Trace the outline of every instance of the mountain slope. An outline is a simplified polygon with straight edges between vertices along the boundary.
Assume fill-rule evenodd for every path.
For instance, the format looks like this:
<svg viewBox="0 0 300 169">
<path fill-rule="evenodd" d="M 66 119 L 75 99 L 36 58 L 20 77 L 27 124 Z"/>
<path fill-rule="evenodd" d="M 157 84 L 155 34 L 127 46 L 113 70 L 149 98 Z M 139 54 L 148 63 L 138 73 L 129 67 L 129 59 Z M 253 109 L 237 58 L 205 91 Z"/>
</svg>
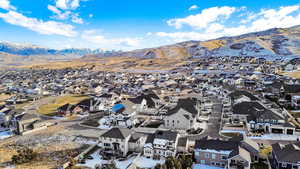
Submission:
<svg viewBox="0 0 300 169">
<path fill-rule="evenodd" d="M 99 50 L 84 49 L 73 49 L 75 48 L 68 49 L 64 49 L 60 50 L 52 49 L 45 48 L 34 45 L 26 44 L 21 44 L 4 42 L 0 42 L 0 64 L 16 64 L 24 62 L 28 62 L 33 61 L 42 60 L 46 61 L 51 60 L 66 60 L 79 58 L 85 55 L 92 54 L 97 54 L 103 51 Z"/>
<path fill-rule="evenodd" d="M 193 58 L 204 57 L 241 56 L 248 56 L 270 58 L 268 59 L 277 58 L 292 58 L 300 56 L 300 26 L 294 26 L 296 27 L 281 29 L 283 28 L 276 28 L 264 31 L 246 34 L 238 36 L 232 37 L 224 37 L 212 40 L 204 41 L 189 41 L 155 48 L 143 49 L 126 52 L 111 53 L 108 55 L 99 54 L 95 55 L 91 55 L 84 57 L 87 58 L 91 57 L 93 58 L 97 57 L 112 56 L 135 57 L 142 58 L 173 58 L 180 59 Z"/>
</svg>

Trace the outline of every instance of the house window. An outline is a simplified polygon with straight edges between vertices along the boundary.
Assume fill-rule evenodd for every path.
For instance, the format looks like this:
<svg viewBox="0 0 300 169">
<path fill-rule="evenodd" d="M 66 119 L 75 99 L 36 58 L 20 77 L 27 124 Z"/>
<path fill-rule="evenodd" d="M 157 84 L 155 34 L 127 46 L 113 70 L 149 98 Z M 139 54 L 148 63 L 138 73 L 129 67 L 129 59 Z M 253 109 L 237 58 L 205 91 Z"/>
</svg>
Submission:
<svg viewBox="0 0 300 169">
<path fill-rule="evenodd" d="M 201 164 L 205 164 L 205 160 L 201 160 L 200 162 Z"/>
<path fill-rule="evenodd" d="M 110 144 L 108 143 L 104 143 L 105 148 L 106 147 L 110 147 Z"/>
<path fill-rule="evenodd" d="M 287 164 L 286 163 L 282 163 L 282 167 L 286 168 L 287 166 Z"/>
<path fill-rule="evenodd" d="M 227 156 L 223 155 L 222 155 L 221 159 L 223 160 L 227 160 Z"/>
<path fill-rule="evenodd" d="M 205 153 L 205 158 L 210 158 L 210 154 L 209 153 Z"/>
<path fill-rule="evenodd" d="M 212 154 L 212 159 L 216 159 L 216 154 Z"/>
</svg>

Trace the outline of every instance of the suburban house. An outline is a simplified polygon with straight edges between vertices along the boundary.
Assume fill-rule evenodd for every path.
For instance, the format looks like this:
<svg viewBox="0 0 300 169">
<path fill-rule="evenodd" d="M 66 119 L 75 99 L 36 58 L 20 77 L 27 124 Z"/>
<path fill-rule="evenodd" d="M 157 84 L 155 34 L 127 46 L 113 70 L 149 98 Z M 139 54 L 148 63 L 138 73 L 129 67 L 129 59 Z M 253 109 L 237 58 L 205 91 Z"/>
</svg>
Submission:
<svg viewBox="0 0 300 169">
<path fill-rule="evenodd" d="M 130 152 L 140 152 L 142 151 L 147 138 L 147 134 L 132 131 L 132 130 L 125 128 L 119 128 L 115 127 L 110 129 L 104 133 L 99 137 L 99 141 L 98 146 L 100 147 L 107 153 L 119 156 L 125 156 Z"/>
<path fill-rule="evenodd" d="M 179 99 L 176 106 L 175 107 L 170 109 L 166 114 L 165 118 L 164 119 L 164 127 L 170 129 L 174 129 L 187 130 L 193 128 L 194 125 L 199 114 L 200 102 L 195 98 L 186 98 L 184 99 Z"/>
<path fill-rule="evenodd" d="M 98 145 L 106 151 L 112 154 L 118 154 L 116 155 L 126 156 L 129 151 L 129 146 L 128 144 L 132 131 L 128 129 L 124 128 L 112 128 L 104 133 L 99 137 L 99 141 Z"/>
<path fill-rule="evenodd" d="M 162 157 L 175 156 L 177 152 L 176 149 L 178 143 L 179 135 L 177 132 L 169 130 L 157 130 L 155 133 L 151 134 L 148 135 L 146 142 L 144 146 L 143 152 L 145 157 L 150 158 L 158 159 Z"/>
<path fill-rule="evenodd" d="M 241 123 L 239 122 L 245 123 L 249 131 L 259 131 L 269 133 L 284 134 L 293 135 L 295 131 L 295 126 L 294 126 L 287 121 L 286 120 L 283 114 L 281 114 L 270 109 L 265 107 L 261 102 L 255 101 L 244 101 L 246 102 L 236 103 L 232 108 L 232 113 L 233 114 L 229 115 L 232 123 Z"/>
<path fill-rule="evenodd" d="M 272 147 L 272 156 L 273 158 L 271 162 L 271 165 L 273 169 L 300 169 L 300 144 L 298 141 L 297 143 L 293 143 L 285 145 L 278 143 L 273 144 Z"/>
<path fill-rule="evenodd" d="M 236 91 L 230 94 L 229 94 L 231 105 L 231 111 L 227 112 L 226 115 L 228 118 L 229 123 L 234 124 L 244 124 L 248 131 L 253 132 L 259 132 L 279 134 L 286 134 L 291 135 L 295 134 L 295 126 L 286 120 L 285 111 L 279 108 L 272 104 L 268 104 L 263 100 L 258 99 L 257 97 L 246 91 Z"/>
<path fill-rule="evenodd" d="M 196 140 L 194 149 L 196 162 L 201 164 L 218 167 L 233 169 L 250 169 L 251 160 L 251 156 L 250 153 L 239 145 L 239 142 L 235 141 L 212 140 L 211 140 L 210 140 L 206 138 L 201 140 Z"/>
<path fill-rule="evenodd" d="M 136 106 L 136 110 L 137 112 L 146 113 L 154 113 L 156 112 L 158 108 L 162 106 L 161 103 L 160 98 L 152 91 L 151 91 L 147 93 L 149 94 L 142 94 L 137 97 L 133 98 L 129 98 L 128 100 L 134 104 L 138 106 Z"/>
</svg>

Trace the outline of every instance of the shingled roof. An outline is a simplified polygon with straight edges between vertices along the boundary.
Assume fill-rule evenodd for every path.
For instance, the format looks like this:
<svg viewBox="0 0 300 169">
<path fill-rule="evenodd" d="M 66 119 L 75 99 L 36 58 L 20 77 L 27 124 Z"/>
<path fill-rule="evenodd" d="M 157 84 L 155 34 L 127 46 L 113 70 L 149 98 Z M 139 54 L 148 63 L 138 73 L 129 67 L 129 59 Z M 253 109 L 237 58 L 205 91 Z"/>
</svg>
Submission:
<svg viewBox="0 0 300 169">
<path fill-rule="evenodd" d="M 194 149 L 210 150 L 223 151 L 231 151 L 229 155 L 229 157 L 232 157 L 238 154 L 239 152 L 239 142 L 233 141 L 214 140 L 212 140 L 206 139 L 202 139 L 200 140 L 196 140 Z"/>
<path fill-rule="evenodd" d="M 159 98 L 153 91 L 151 92 L 148 93 L 150 94 L 141 94 L 140 96 L 133 98 L 129 98 L 128 100 L 135 104 L 141 104 L 141 102 L 145 99 L 147 102 L 148 107 L 153 108 L 155 107 L 155 103 L 154 100 L 158 100 Z"/>
<path fill-rule="evenodd" d="M 109 130 L 102 134 L 100 137 L 114 138 L 119 139 L 124 139 L 129 136 L 132 132 L 131 130 L 124 128 L 113 128 Z"/>
<path fill-rule="evenodd" d="M 229 97 L 233 100 L 234 100 L 243 96 L 245 96 L 251 99 L 252 101 L 259 100 L 259 99 L 252 94 L 247 91 L 239 90 L 237 90 L 229 94 Z"/>
<path fill-rule="evenodd" d="M 256 102 L 244 102 L 238 103 L 233 106 L 233 114 L 240 114 L 247 115 L 247 120 L 250 121 L 255 121 L 259 118 L 264 119 L 270 119 L 279 120 L 283 118 L 281 117 L 270 110 L 267 109 L 258 102 L 254 101 Z"/>
<path fill-rule="evenodd" d="M 283 144 L 276 143 L 272 145 L 272 151 L 275 155 L 278 161 L 292 163 L 298 163 L 300 160 L 300 142 L 296 143 L 294 143 L 286 145 L 281 145 Z"/>
<path fill-rule="evenodd" d="M 179 99 L 176 106 L 167 112 L 167 115 L 171 115 L 178 112 L 181 108 L 182 109 L 190 113 L 194 116 L 195 116 L 199 113 L 198 112 L 196 108 L 197 101 L 195 99 L 191 98 L 187 98 L 183 99 Z"/>
<path fill-rule="evenodd" d="M 168 130 L 164 131 L 166 130 L 158 130 L 153 134 L 149 134 L 147 138 L 146 143 L 153 143 L 154 139 L 162 139 L 172 141 L 176 141 L 178 134 L 177 132 Z"/>
</svg>

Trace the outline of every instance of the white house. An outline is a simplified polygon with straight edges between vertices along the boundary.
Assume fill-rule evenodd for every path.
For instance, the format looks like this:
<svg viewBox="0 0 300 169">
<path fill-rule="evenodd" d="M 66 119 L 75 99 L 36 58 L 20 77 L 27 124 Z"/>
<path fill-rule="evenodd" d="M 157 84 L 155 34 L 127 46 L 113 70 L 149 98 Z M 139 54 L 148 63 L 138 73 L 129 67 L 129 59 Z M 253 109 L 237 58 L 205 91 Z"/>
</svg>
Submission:
<svg viewBox="0 0 300 169">
<path fill-rule="evenodd" d="M 177 132 L 168 130 L 169 131 L 160 130 L 158 130 L 153 134 L 148 135 L 146 142 L 144 146 L 144 150 L 143 152 L 145 157 L 150 158 L 158 158 L 171 156 L 175 156 L 177 152 L 176 148 L 178 143 L 179 135 Z"/>
<path fill-rule="evenodd" d="M 185 99 L 179 99 L 177 104 L 175 107 L 168 111 L 164 119 L 164 127 L 170 129 L 176 129 L 185 130 L 189 129 L 193 127 L 199 114 L 199 101 L 191 98 L 187 98 Z"/>
</svg>

